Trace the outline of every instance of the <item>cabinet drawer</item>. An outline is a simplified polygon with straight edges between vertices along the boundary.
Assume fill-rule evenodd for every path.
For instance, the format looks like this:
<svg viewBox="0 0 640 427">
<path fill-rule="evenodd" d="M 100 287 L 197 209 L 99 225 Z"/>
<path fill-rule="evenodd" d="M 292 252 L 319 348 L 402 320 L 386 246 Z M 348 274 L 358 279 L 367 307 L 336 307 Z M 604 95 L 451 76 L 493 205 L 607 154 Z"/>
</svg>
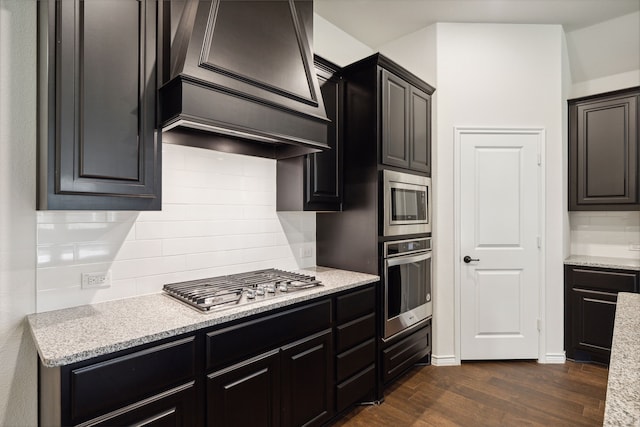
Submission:
<svg viewBox="0 0 640 427">
<path fill-rule="evenodd" d="M 337 386 L 336 401 L 337 399 L 337 408 L 338 412 L 342 411 L 352 404 L 357 402 L 366 397 L 368 393 L 373 392 L 375 385 L 375 365 L 372 364 L 356 375 L 350 378 Z"/>
<path fill-rule="evenodd" d="M 571 295 L 571 302 L 574 309 L 572 321 L 575 326 L 572 342 L 573 348 L 601 356 L 605 357 L 608 362 L 610 355 L 615 317 L 617 294 L 607 292 L 580 290 L 574 290 Z"/>
<path fill-rule="evenodd" d="M 571 271 L 572 276 L 571 285 L 574 288 L 585 288 L 624 292 L 636 292 L 638 289 L 638 275 L 633 272 L 592 270 L 579 268 L 572 268 Z"/>
<path fill-rule="evenodd" d="M 208 333 L 206 337 L 207 360 L 206 364 L 207 370 L 218 369 L 222 367 L 297 340 L 328 328 L 331 326 L 331 300 L 327 299 L 301 307 L 268 316 L 266 316 Z"/>
<path fill-rule="evenodd" d="M 386 382 L 394 378 L 419 360 L 428 355 L 431 349 L 431 327 L 427 326 L 407 337 L 383 351 L 382 363 L 383 365 L 383 381 Z"/>
<path fill-rule="evenodd" d="M 375 343 L 374 339 L 371 339 L 337 356 L 337 381 L 340 382 L 349 376 L 360 370 L 364 367 L 375 361 Z"/>
<path fill-rule="evenodd" d="M 336 328 L 337 334 L 336 342 L 337 344 L 337 352 L 341 352 L 361 342 L 374 336 L 375 334 L 375 313 L 372 313 L 339 326 Z"/>
<path fill-rule="evenodd" d="M 339 296 L 336 299 L 336 315 L 337 323 L 340 324 L 365 315 L 375 310 L 375 287 L 371 286 L 364 289 L 355 291 L 345 295 Z"/>
<path fill-rule="evenodd" d="M 195 337 L 191 337 L 129 354 L 99 363 L 71 370 L 70 375 L 70 394 L 71 418 L 75 421 L 82 421 L 141 400 L 192 380 L 195 374 Z"/>
</svg>

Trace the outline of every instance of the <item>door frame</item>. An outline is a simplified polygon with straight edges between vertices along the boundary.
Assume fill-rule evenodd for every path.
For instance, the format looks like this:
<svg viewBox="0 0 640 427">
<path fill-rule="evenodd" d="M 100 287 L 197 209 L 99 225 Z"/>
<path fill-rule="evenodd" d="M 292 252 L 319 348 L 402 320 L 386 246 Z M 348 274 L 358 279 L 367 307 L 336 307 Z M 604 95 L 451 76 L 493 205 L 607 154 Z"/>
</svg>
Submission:
<svg viewBox="0 0 640 427">
<path fill-rule="evenodd" d="M 461 136 L 465 134 L 500 134 L 535 135 L 538 139 L 538 234 L 539 242 L 538 261 L 539 271 L 538 288 L 539 296 L 538 319 L 538 362 L 544 362 L 546 350 L 545 305 L 545 276 L 546 266 L 545 262 L 546 212 L 545 202 L 546 192 L 545 184 L 546 180 L 545 157 L 546 132 L 544 128 L 532 127 L 494 127 L 472 126 L 454 126 L 454 276 L 454 350 L 455 364 L 461 364 L 461 239 L 461 214 L 460 210 L 461 202 Z"/>
</svg>

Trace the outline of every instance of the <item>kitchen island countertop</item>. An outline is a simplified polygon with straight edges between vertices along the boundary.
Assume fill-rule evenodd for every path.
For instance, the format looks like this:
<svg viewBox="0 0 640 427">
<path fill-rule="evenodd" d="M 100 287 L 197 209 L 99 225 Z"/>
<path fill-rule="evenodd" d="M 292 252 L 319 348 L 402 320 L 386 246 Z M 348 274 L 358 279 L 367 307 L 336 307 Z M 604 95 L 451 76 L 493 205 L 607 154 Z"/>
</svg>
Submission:
<svg viewBox="0 0 640 427">
<path fill-rule="evenodd" d="M 604 426 L 640 426 L 640 294 L 620 292 L 618 295 L 607 388 L 604 422 Z"/>
<path fill-rule="evenodd" d="M 565 259 L 564 264 L 567 265 L 608 268 L 632 270 L 640 271 L 640 256 L 636 259 L 630 258 L 602 257 L 598 256 L 576 255 L 571 255 Z"/>
<path fill-rule="evenodd" d="M 154 294 L 28 315 L 27 318 L 42 364 L 47 367 L 61 366 L 204 328 L 257 314 L 376 282 L 380 277 L 373 275 L 321 267 L 299 270 L 315 276 L 324 285 L 244 305 L 206 313 L 200 312 L 163 293 Z"/>
</svg>

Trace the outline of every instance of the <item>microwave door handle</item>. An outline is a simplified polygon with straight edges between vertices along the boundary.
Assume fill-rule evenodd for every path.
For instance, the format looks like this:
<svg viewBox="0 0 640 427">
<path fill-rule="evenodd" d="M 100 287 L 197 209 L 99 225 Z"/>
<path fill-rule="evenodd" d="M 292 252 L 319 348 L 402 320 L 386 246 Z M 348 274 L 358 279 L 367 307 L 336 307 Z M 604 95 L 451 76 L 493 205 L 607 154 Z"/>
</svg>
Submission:
<svg viewBox="0 0 640 427">
<path fill-rule="evenodd" d="M 415 255 L 413 256 L 400 256 L 392 258 L 387 258 L 387 266 L 394 266 L 422 261 L 431 258 L 431 252 L 428 253 Z"/>
</svg>

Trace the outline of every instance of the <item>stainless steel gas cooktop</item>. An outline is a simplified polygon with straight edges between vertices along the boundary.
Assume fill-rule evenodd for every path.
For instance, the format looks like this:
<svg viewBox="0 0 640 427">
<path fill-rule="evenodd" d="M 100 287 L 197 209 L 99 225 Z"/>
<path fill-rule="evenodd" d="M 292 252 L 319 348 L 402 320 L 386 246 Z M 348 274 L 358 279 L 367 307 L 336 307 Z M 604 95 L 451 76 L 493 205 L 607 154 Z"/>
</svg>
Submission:
<svg viewBox="0 0 640 427">
<path fill-rule="evenodd" d="M 190 281 L 165 284 L 162 289 L 168 294 L 202 311 L 216 310 L 259 301 L 268 298 L 308 288 L 323 285 L 314 276 L 284 271 L 276 269 L 267 269 L 250 272 Z"/>
</svg>

